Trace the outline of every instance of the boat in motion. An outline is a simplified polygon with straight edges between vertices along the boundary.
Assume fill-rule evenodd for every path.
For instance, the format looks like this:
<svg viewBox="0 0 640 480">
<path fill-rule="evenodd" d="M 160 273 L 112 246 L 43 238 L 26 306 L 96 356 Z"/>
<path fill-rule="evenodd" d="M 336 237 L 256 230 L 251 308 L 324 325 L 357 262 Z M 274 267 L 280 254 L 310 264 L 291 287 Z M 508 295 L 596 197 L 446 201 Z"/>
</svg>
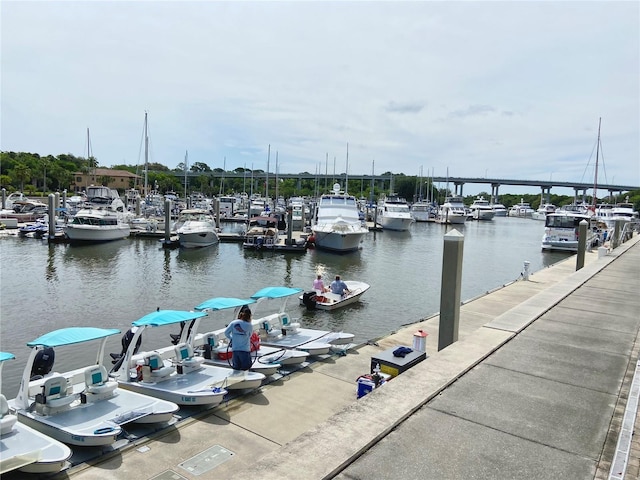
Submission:
<svg viewBox="0 0 640 480">
<path fill-rule="evenodd" d="M 53 473 L 58 472 L 64 468 L 72 453 L 68 446 L 18 421 L 18 417 L 10 412 L 8 403 L 5 396 L 0 393 L 0 442 L 1 446 L 0 465 L 0 475 L 15 470 L 31 473 Z M 5 361 L 16 358 L 13 354 L 6 352 L 0 352 L 0 374 Z"/>
<path fill-rule="evenodd" d="M 101 186 L 88 186 L 87 191 L 87 199 L 83 207 L 73 216 L 72 221 L 64 226 L 64 233 L 71 242 L 89 242 L 94 243 L 112 241 L 128 237 L 130 233 L 130 227 L 127 216 L 131 216 L 125 210 L 125 206 L 116 190 Z"/>
<path fill-rule="evenodd" d="M 311 228 L 313 233 L 312 240 L 316 247 L 320 249 L 340 253 L 352 252 L 359 249 L 364 236 L 368 233 L 368 228 L 362 224 L 355 197 L 346 193 L 341 193 L 340 186 L 337 182 L 333 187 L 333 193 L 322 195 L 316 207 L 315 222 Z"/>
<path fill-rule="evenodd" d="M 176 404 L 120 389 L 117 382 L 109 376 L 102 360 L 107 339 L 121 332 L 116 329 L 107 329 L 92 327 L 69 327 L 50 332 L 28 343 L 32 350 L 24 370 L 18 396 L 9 402 L 10 407 L 15 411 L 20 421 L 44 434 L 69 445 L 88 446 L 111 445 L 122 432 L 122 425 L 132 422 L 145 423 L 169 422 L 178 408 Z M 96 363 L 66 372 L 52 372 L 55 358 L 54 348 L 93 341 L 99 342 Z"/>
<path fill-rule="evenodd" d="M 335 294 L 330 291 L 322 292 L 314 290 L 305 293 L 299 296 L 300 304 L 305 306 L 311 310 L 315 309 L 331 311 L 360 301 L 360 297 L 370 288 L 369 284 L 360 281 L 346 280 L 344 282 L 350 292 L 344 295 Z"/>
<path fill-rule="evenodd" d="M 377 223 L 384 229 L 398 231 L 407 231 L 413 222 L 413 217 L 406 200 L 394 194 L 382 199 L 377 206 Z"/>
<path fill-rule="evenodd" d="M 127 340 L 127 348 L 114 366 L 114 370 L 117 374 L 119 385 L 128 390 L 173 402 L 179 405 L 198 405 L 211 407 L 220 404 L 229 389 L 252 389 L 260 386 L 265 376 L 259 373 L 239 371 L 204 364 L 204 358 L 195 356 L 194 347 L 190 340 L 181 341 L 174 338 L 175 343 L 151 350 L 139 351 L 139 342 L 145 330 L 156 327 L 171 326 L 177 324 L 189 324 L 187 331 L 197 332 L 201 318 L 208 314 L 201 312 L 194 312 L 171 310 L 157 310 L 132 323 L 132 333 Z"/>
<path fill-rule="evenodd" d="M 174 226 L 175 231 L 178 236 L 180 246 L 184 248 L 199 248 L 213 245 L 218 243 L 219 239 L 217 232 L 215 218 L 205 209 L 193 208 L 195 209 L 185 209 L 180 212 L 180 215 Z"/>
</svg>

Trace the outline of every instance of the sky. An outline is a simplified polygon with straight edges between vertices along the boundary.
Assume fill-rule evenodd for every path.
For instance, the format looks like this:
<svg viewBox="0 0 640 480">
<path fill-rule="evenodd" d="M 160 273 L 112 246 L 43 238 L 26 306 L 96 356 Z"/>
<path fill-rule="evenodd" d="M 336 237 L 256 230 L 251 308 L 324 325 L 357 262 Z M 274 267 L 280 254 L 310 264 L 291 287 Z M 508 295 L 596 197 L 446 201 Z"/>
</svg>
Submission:
<svg viewBox="0 0 640 480">
<path fill-rule="evenodd" d="M 398 174 L 594 182 L 599 121 L 601 144 L 598 154 L 598 183 L 640 186 L 640 3 L 635 1 L 494 1 L 363 1 L 341 2 L 307 1 L 59 1 L 3 0 L 0 4 L 1 49 L 0 70 L 0 150 L 55 155 L 66 153 L 87 157 L 87 142 L 101 167 L 144 164 L 143 132 L 145 112 L 148 116 L 149 160 L 173 168 L 186 160 L 228 170 L 242 167 L 290 173 Z M 490 188 L 466 185 L 465 194 Z"/>
</svg>

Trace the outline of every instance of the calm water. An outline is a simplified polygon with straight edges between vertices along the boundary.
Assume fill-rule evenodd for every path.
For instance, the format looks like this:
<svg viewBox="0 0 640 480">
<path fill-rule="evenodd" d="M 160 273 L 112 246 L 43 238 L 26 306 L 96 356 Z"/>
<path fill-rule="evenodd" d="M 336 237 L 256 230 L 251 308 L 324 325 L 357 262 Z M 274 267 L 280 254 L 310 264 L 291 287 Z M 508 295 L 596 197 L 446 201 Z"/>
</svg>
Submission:
<svg viewBox="0 0 640 480">
<path fill-rule="evenodd" d="M 18 359 L 4 363 L 2 389 L 9 399 L 15 396 L 29 351 L 26 343 L 49 331 L 68 326 L 99 326 L 127 330 L 132 322 L 157 308 L 189 310 L 204 300 L 218 296 L 247 297 L 265 286 L 285 285 L 309 290 L 316 273 L 324 273 L 326 282 L 338 273 L 345 279 L 362 280 L 372 285 L 360 303 L 334 312 L 308 311 L 292 297 L 286 309 L 306 327 L 330 330 L 341 330 L 355 334 L 357 343 L 383 336 L 406 324 L 434 314 L 439 310 L 444 225 L 417 223 L 407 232 L 370 232 L 364 241 L 361 252 L 341 256 L 310 249 L 305 255 L 245 251 L 240 244 L 225 243 L 199 250 L 164 250 L 156 239 L 128 239 L 106 244 L 85 246 L 51 245 L 37 239 L 10 237 L 0 238 L 1 270 L 0 350 L 13 353 Z M 534 272 L 566 258 L 568 254 L 541 252 L 542 222 L 516 218 L 497 218 L 490 222 L 469 222 L 459 229 L 464 236 L 462 299 L 466 300 L 517 279 L 522 271 L 524 260 L 529 261 Z M 56 370 L 62 371 L 94 362 L 96 343 L 66 348 L 75 358 L 64 360 L 65 349 L 57 349 Z M 168 329 L 159 329 L 158 336 L 144 339 L 144 349 L 168 345 Z M 221 327 L 231 319 L 218 313 L 206 323 L 207 330 Z M 120 352 L 120 336 L 113 336 L 108 343 L 107 352 Z"/>
</svg>

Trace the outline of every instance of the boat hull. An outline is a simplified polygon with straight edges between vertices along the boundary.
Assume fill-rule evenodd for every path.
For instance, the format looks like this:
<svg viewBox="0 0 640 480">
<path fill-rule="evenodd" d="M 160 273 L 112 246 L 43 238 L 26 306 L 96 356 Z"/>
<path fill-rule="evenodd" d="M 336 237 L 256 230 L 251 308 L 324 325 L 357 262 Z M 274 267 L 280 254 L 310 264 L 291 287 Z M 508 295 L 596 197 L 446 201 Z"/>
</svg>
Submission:
<svg viewBox="0 0 640 480">
<path fill-rule="evenodd" d="M 72 453 L 68 446 L 56 440 L 51 438 L 21 422 L 17 422 L 9 433 L 2 435 L 2 455 L 0 459 L 0 475 L 13 470 L 18 470 L 30 473 L 53 473 L 58 472 L 64 468 Z"/>
<path fill-rule="evenodd" d="M 314 229 L 315 246 L 320 249 L 334 252 L 345 253 L 359 250 L 364 236 L 369 231 L 353 232 L 352 233 L 346 232 L 327 231 L 320 229 Z"/>
<path fill-rule="evenodd" d="M 363 282 L 349 280 L 345 282 L 350 293 L 345 296 L 342 296 L 328 292 L 322 293 L 318 292 L 315 303 L 315 308 L 322 310 L 331 311 L 360 301 L 360 297 L 370 288 L 370 285 Z M 299 301 L 301 305 L 305 305 L 304 294 L 299 296 Z"/>
<path fill-rule="evenodd" d="M 130 227 L 126 224 L 121 224 L 114 227 L 105 228 L 105 227 L 89 225 L 77 225 L 69 224 L 64 228 L 64 232 L 68 239 L 73 242 L 89 242 L 98 243 L 118 240 L 126 238 L 130 235 Z"/>
<path fill-rule="evenodd" d="M 185 232 L 187 233 L 180 232 L 178 233 L 180 246 L 184 248 L 198 248 L 210 246 L 218 243 L 219 239 L 216 233 L 212 231 L 204 231 L 202 232 Z"/>
<path fill-rule="evenodd" d="M 411 223 L 413 222 L 413 218 L 397 217 L 384 217 L 378 219 L 378 223 L 383 229 L 397 231 L 405 231 L 409 230 Z"/>
</svg>

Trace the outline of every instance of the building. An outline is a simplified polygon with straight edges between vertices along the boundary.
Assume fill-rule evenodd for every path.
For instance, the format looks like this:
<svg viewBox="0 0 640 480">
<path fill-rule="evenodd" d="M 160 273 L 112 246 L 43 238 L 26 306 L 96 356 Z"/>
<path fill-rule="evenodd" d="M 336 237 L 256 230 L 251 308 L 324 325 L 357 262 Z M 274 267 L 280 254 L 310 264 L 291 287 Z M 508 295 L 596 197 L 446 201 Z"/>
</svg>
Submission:
<svg viewBox="0 0 640 480">
<path fill-rule="evenodd" d="M 85 190 L 90 185 L 103 185 L 122 192 L 134 187 L 139 182 L 141 177 L 125 170 L 116 170 L 105 168 L 97 168 L 90 172 L 75 172 L 71 186 L 71 191 L 78 192 Z"/>
</svg>

